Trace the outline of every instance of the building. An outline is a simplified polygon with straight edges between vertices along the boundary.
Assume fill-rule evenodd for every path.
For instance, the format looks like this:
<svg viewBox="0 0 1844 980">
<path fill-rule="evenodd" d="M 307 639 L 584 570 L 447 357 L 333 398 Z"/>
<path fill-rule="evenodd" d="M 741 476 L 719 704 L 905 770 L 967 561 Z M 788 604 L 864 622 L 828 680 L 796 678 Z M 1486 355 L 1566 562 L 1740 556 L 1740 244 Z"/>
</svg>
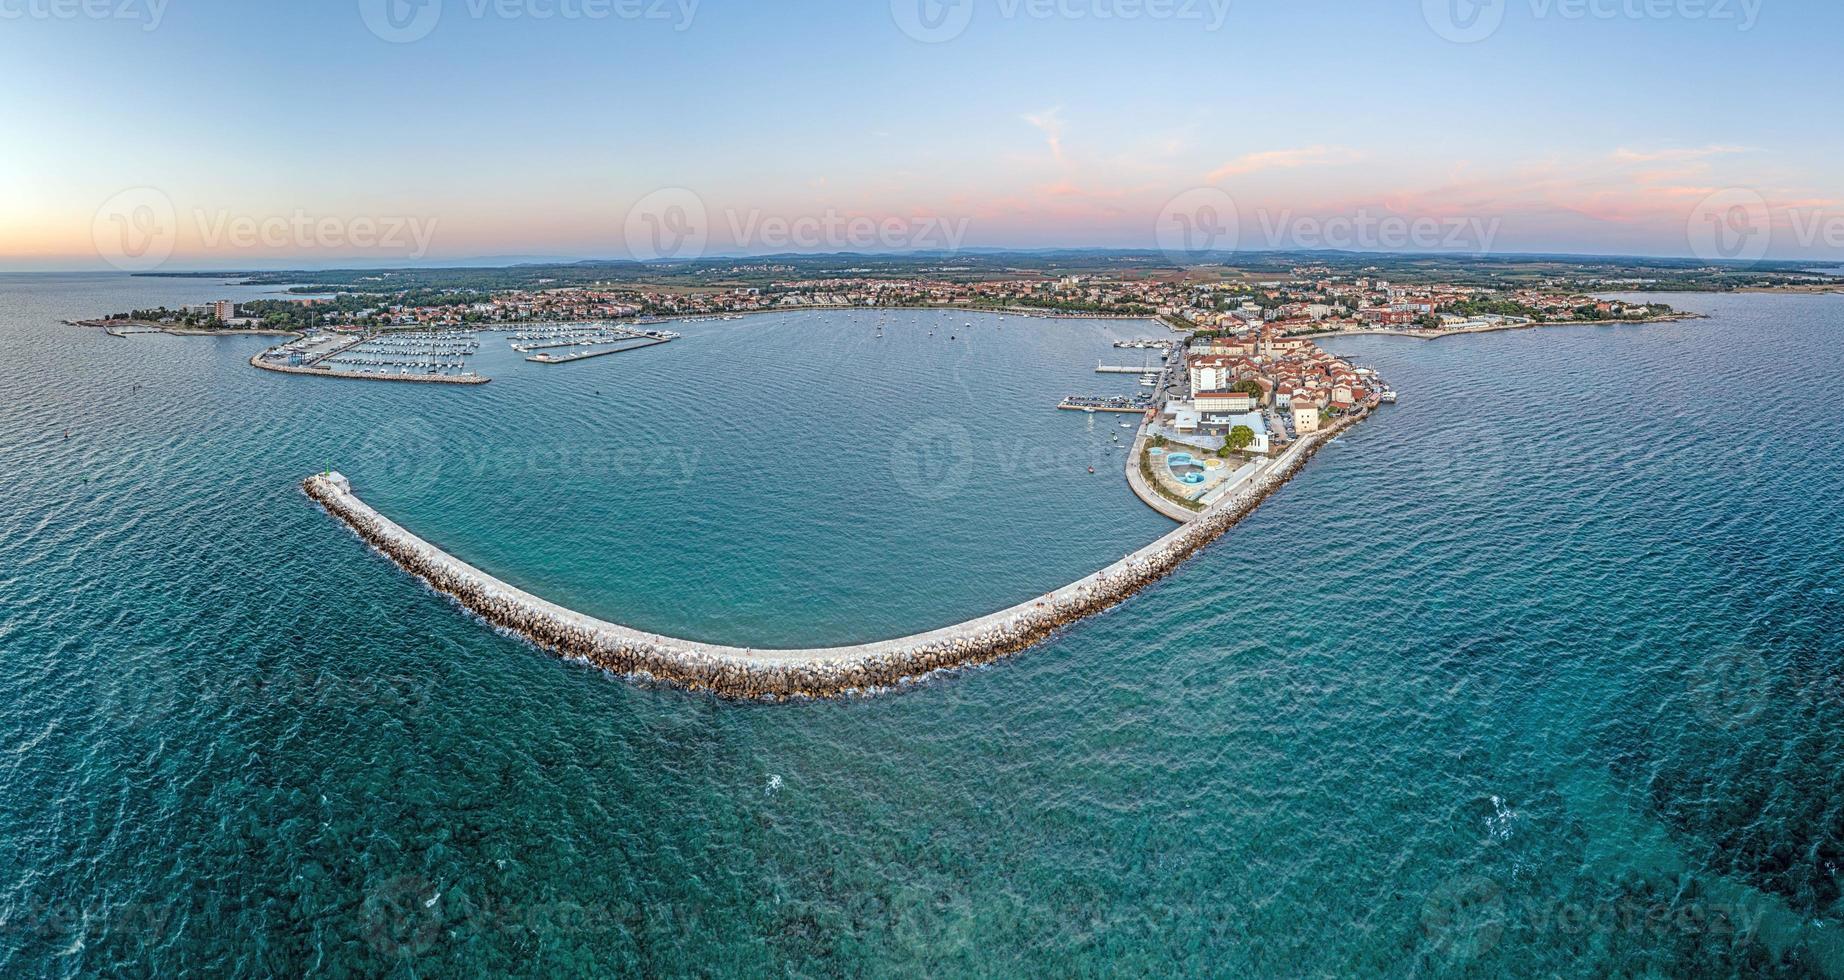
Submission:
<svg viewBox="0 0 1844 980">
<path fill-rule="evenodd" d="M 1270 434 L 1265 421 L 1260 413 L 1250 412 L 1209 419 L 1211 429 L 1220 429 L 1226 435 L 1239 426 L 1245 426 L 1254 433 L 1254 439 L 1245 451 L 1260 454 L 1269 454 L 1271 447 Z"/>
<path fill-rule="evenodd" d="M 1323 425 L 1319 409 L 1312 400 L 1305 398 L 1296 398 L 1292 404 L 1294 429 L 1301 436 L 1318 432 Z"/>
<path fill-rule="evenodd" d="M 1206 413 L 1225 413 L 1236 414 L 1247 413 L 1255 409 L 1255 398 L 1246 392 L 1234 391 L 1200 391 L 1194 395 L 1194 402 L 1197 410 Z"/>
<path fill-rule="evenodd" d="M 1233 381 L 1234 358 L 1225 354 L 1212 353 L 1200 356 L 1192 356 L 1189 361 L 1189 372 L 1191 387 L 1194 392 L 1209 392 L 1218 391 L 1228 388 Z"/>
<path fill-rule="evenodd" d="M 1183 434 L 1194 434 L 1198 432 L 1202 421 L 1200 413 L 1190 408 L 1175 408 L 1170 411 L 1170 425 L 1173 431 Z"/>
<path fill-rule="evenodd" d="M 210 304 L 211 316 L 221 323 L 229 323 L 236 318 L 236 302 L 227 300 L 221 300 Z"/>
</svg>

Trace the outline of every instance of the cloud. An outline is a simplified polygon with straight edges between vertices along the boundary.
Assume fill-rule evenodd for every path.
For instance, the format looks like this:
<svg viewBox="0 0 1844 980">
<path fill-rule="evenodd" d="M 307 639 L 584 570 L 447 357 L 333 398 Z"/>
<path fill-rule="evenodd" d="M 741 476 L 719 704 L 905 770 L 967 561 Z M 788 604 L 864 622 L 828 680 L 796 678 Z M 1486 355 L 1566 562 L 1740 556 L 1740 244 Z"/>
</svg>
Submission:
<svg viewBox="0 0 1844 980">
<path fill-rule="evenodd" d="M 1667 148 L 1651 150 L 1638 150 L 1619 148 L 1613 154 L 1613 160 L 1620 163 L 1641 163 L 1682 162 L 1706 159 L 1710 157 L 1751 152 L 1746 147 L 1727 145 L 1711 145 L 1697 148 Z"/>
<path fill-rule="evenodd" d="M 1023 115 L 1024 121 L 1044 133 L 1052 155 L 1058 163 L 1066 162 L 1062 143 L 1063 123 L 1061 116 L 1061 107 L 1054 107 L 1039 113 Z"/>
<path fill-rule="evenodd" d="M 1327 166 L 1356 162 L 1365 158 L 1365 154 L 1351 148 L 1331 146 L 1314 146 L 1303 148 L 1277 150 L 1246 154 L 1211 172 L 1206 179 L 1210 182 L 1217 182 L 1229 177 L 1275 169 L 1295 169 L 1311 166 Z"/>
</svg>

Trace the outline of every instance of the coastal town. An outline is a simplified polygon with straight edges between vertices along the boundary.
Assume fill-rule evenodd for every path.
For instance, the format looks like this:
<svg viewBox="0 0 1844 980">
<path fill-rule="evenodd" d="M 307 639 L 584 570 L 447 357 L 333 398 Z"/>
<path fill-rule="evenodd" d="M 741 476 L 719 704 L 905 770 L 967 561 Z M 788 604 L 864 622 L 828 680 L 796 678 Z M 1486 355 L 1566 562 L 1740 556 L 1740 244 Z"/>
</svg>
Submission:
<svg viewBox="0 0 1844 980">
<path fill-rule="evenodd" d="M 752 264 L 727 271 L 760 283 L 692 287 L 645 284 L 555 285 L 490 290 L 408 288 L 389 294 L 341 292 L 118 314 L 85 323 L 124 337 L 145 331 L 287 333 L 290 340 L 252 356 L 252 366 L 281 373 L 351 379 L 476 385 L 490 380 L 471 365 L 484 332 L 505 333 L 512 350 L 535 364 L 564 364 L 678 340 L 667 324 L 780 312 L 869 309 L 943 310 L 1047 318 L 1113 319 L 1150 325 L 1155 335 L 1119 341 L 1115 348 L 1144 355 L 1104 357 L 1097 374 L 1139 375 L 1138 392 L 1071 393 L 1055 408 L 1123 420 L 1111 441 L 1127 454 L 1126 476 L 1135 493 L 1155 509 L 1181 523 L 1232 495 L 1305 439 L 1396 402 L 1398 395 L 1381 377 L 1320 347 L 1320 341 L 1347 335 L 1391 334 L 1425 339 L 1554 324 L 1613 324 L 1650 322 L 1687 317 L 1663 303 L 1625 301 L 1586 294 L 1564 281 L 1498 289 L 1447 282 L 1404 282 L 1324 266 L 1300 265 L 1281 278 L 1203 275 L 1194 270 L 1162 275 L 1085 274 L 952 278 L 943 269 L 930 276 L 791 276 L 798 267 Z"/>
<path fill-rule="evenodd" d="M 1190 337 L 1202 360 L 1144 379 L 1140 395 L 1072 396 L 1060 407 L 1087 412 L 1134 413 L 1171 409 L 1160 437 L 1177 441 L 1232 432 L 1259 453 L 1329 414 L 1362 404 L 1378 387 L 1303 339 L 1382 333 L 1423 339 L 1558 324 L 1653 322 L 1686 317 L 1664 304 L 1595 297 L 1566 277 L 1503 289 L 1450 282 L 1400 282 L 1364 270 L 1305 264 L 1276 279 L 1213 268 L 1057 274 L 1016 270 L 1000 274 L 944 266 L 897 275 L 856 268 L 829 275 L 803 275 L 801 265 L 757 263 L 708 270 L 712 285 L 617 282 L 569 285 L 546 276 L 516 288 L 435 287 L 385 273 L 325 294 L 298 285 L 269 298 L 128 311 L 71 323 L 125 338 L 147 333 L 276 335 L 289 339 L 250 358 L 251 366 L 280 373 L 359 380 L 477 385 L 491 380 L 471 366 L 481 331 L 509 332 L 513 349 L 535 364 L 567 364 L 678 340 L 667 323 L 805 310 L 920 309 L 1156 322 L 1169 339 L 1147 341 L 1170 353 L 1183 345 L 1168 336 Z M 1201 485 L 1216 489 L 1216 468 L 1205 463 Z M 1180 479 L 1196 484 L 1199 473 L 1187 472 Z M 1219 434 L 1222 419 L 1238 418 Z M 1297 399 L 1316 403 L 1295 411 Z"/>
<path fill-rule="evenodd" d="M 1270 326 L 1282 336 L 1385 331 L 1421 336 L 1566 323 L 1646 322 L 1682 317 L 1668 305 L 1599 298 L 1564 278 L 1500 289 L 1448 282 L 1411 283 L 1306 264 L 1276 278 L 1202 270 L 1057 275 L 1041 272 L 980 276 L 941 267 L 924 276 L 857 275 L 799 276 L 795 266 L 737 266 L 708 285 L 688 286 L 641 283 L 553 285 L 540 278 L 533 285 L 492 290 L 415 287 L 389 291 L 387 280 L 366 284 L 367 290 L 295 295 L 238 303 L 225 300 L 194 307 L 121 312 L 83 324 L 108 328 L 362 333 L 409 329 L 462 329 L 509 325 L 731 316 L 801 309 L 852 308 L 949 308 L 1088 317 L 1163 318 L 1180 330 L 1235 330 Z"/>
</svg>

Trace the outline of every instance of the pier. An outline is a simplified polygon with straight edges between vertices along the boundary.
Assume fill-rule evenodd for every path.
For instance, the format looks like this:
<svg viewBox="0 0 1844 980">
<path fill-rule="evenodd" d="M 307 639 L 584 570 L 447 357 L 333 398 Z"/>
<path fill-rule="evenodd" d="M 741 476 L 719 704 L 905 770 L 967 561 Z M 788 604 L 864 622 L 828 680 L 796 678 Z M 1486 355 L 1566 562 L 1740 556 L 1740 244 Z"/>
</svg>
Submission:
<svg viewBox="0 0 1844 980">
<path fill-rule="evenodd" d="M 1057 406 L 1059 410 L 1098 413 L 1142 414 L 1152 409 L 1155 405 L 1150 395 L 1130 396 L 1101 397 L 1093 396 L 1068 396 Z"/>
<path fill-rule="evenodd" d="M 1099 364 L 1095 371 L 1099 374 L 1110 374 L 1155 375 L 1163 371 L 1163 363 L 1156 365 L 1152 364 L 1137 366 L 1126 366 Z"/>
<path fill-rule="evenodd" d="M 668 339 L 649 339 L 641 343 L 618 347 L 594 349 L 566 354 L 539 353 L 526 358 L 527 361 L 546 364 L 557 364 L 566 363 L 633 351 L 668 343 Z"/>
</svg>

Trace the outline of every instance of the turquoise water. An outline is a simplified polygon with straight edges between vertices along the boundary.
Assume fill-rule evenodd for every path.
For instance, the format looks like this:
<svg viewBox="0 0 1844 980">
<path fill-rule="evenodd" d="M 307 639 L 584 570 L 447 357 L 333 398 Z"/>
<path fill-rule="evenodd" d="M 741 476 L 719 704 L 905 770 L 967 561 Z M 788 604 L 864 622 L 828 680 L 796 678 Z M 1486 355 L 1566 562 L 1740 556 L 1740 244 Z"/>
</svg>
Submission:
<svg viewBox="0 0 1844 980">
<path fill-rule="evenodd" d="M 881 699 L 784 707 L 739 706 L 626 684 L 549 658 L 481 626 L 365 550 L 295 489 L 304 473 L 333 464 L 387 513 L 499 574 L 607 616 L 707 639 L 847 641 L 938 625 L 1064 583 L 1167 526 L 1127 495 L 1107 420 L 1048 410 L 1061 394 L 1113 390 L 1092 363 L 1133 326 L 1027 321 L 962 326 L 891 313 L 880 349 L 875 314 L 795 316 L 689 327 L 681 344 L 554 368 L 483 357 L 495 383 L 477 391 L 304 381 L 249 370 L 257 340 L 111 339 L 55 322 L 101 310 L 255 293 L 210 284 L 115 278 L 0 277 L 0 968 L 7 975 L 571 973 L 1430 975 L 1843 975 L 1844 705 L 1840 419 L 1823 398 L 1844 365 L 1844 298 L 1666 297 L 1713 320 L 1643 327 L 1552 329 L 1421 342 L 1361 337 L 1334 346 L 1389 376 L 1405 399 L 1321 453 L 1302 476 L 1172 580 L 1020 657 Z"/>
</svg>

